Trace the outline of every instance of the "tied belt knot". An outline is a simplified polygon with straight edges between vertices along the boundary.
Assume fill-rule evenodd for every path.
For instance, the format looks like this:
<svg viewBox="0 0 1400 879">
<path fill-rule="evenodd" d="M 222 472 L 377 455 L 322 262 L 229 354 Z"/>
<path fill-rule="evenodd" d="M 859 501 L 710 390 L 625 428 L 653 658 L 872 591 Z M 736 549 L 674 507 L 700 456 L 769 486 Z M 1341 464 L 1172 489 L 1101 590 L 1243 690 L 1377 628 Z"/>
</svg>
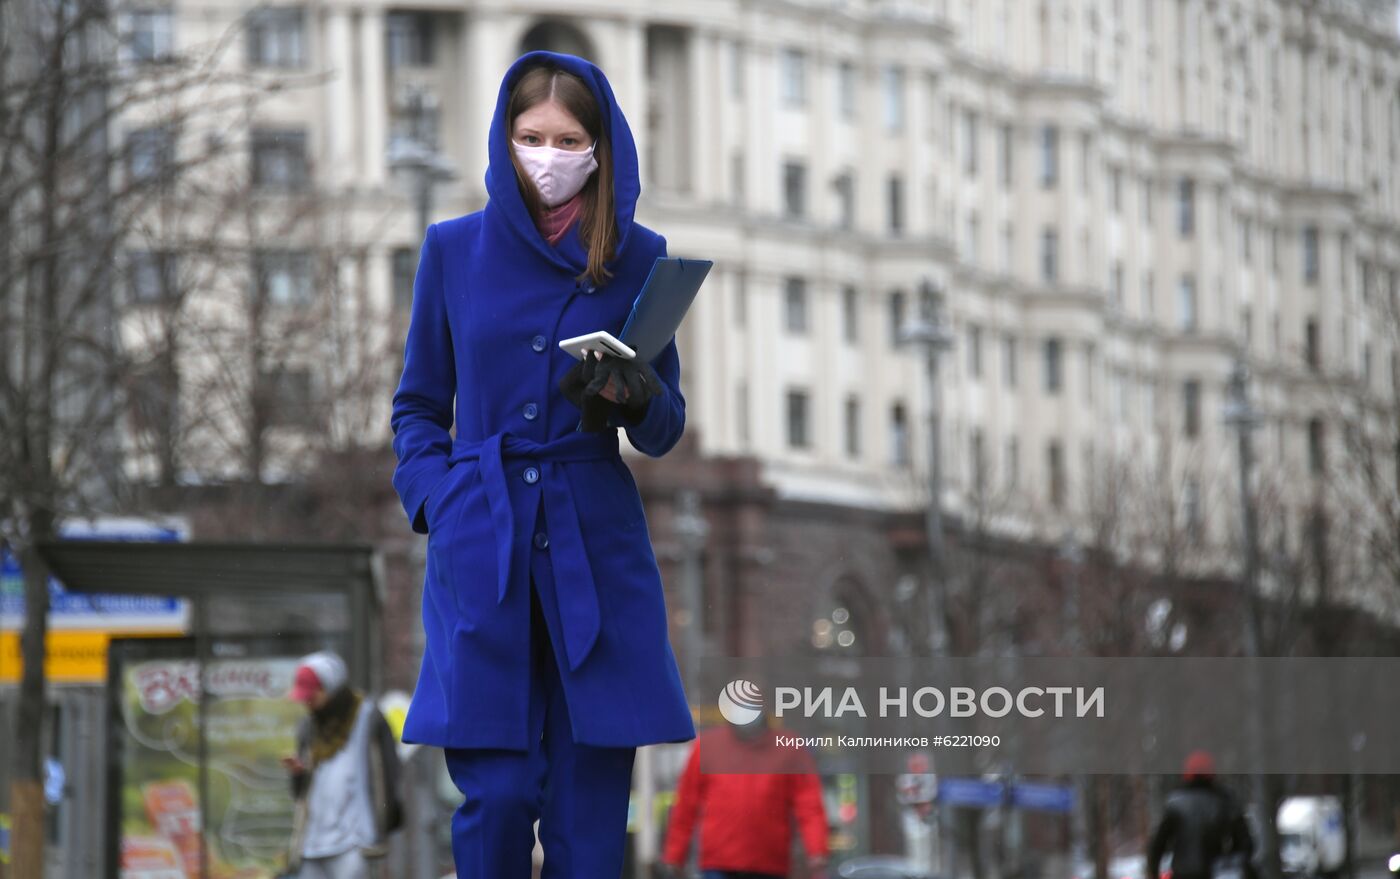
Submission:
<svg viewBox="0 0 1400 879">
<path fill-rule="evenodd" d="M 600 632 L 600 611 L 593 571 L 589 562 L 570 483 L 558 465 L 569 462 L 604 460 L 619 455 L 619 439 L 615 430 L 598 433 L 577 431 L 543 443 L 503 431 L 481 440 L 454 439 L 448 464 L 477 458 L 479 476 L 484 486 L 496 535 L 498 580 L 497 603 L 501 604 L 507 595 L 514 551 L 514 514 L 503 461 L 507 457 L 527 458 L 537 462 L 550 537 L 547 549 L 551 558 L 569 668 L 575 671 L 591 650 Z"/>
</svg>

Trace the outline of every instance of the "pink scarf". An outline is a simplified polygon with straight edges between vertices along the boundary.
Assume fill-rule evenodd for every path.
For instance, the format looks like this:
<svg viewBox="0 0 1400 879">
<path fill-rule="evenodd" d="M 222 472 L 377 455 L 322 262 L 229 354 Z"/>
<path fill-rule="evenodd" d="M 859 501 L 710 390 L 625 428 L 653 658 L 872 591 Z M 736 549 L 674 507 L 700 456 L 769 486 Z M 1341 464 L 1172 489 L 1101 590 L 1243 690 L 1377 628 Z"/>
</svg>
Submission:
<svg viewBox="0 0 1400 879">
<path fill-rule="evenodd" d="M 550 245 L 555 245 L 563 237 L 572 223 L 578 218 L 582 208 L 582 193 L 580 192 L 565 202 L 553 208 L 545 208 L 540 224 L 540 230 Z"/>
</svg>

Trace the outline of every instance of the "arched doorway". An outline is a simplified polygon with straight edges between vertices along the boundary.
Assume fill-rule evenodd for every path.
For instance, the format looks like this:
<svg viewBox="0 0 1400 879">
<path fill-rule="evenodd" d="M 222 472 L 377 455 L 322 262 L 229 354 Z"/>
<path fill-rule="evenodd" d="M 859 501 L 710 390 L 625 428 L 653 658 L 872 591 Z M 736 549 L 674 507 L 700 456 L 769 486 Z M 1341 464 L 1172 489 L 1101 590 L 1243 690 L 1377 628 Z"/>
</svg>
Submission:
<svg viewBox="0 0 1400 879">
<path fill-rule="evenodd" d="M 530 27 L 521 39 L 520 54 L 542 50 L 575 55 L 597 63 L 592 43 L 577 26 L 565 19 L 549 18 L 540 21 Z"/>
</svg>

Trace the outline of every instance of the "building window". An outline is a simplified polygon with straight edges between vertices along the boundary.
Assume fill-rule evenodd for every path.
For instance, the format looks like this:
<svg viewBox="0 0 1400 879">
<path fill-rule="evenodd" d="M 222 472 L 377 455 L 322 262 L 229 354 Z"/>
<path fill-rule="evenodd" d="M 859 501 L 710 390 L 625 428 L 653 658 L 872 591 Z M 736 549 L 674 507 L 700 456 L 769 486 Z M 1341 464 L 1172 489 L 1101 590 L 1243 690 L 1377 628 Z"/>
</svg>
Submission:
<svg viewBox="0 0 1400 879">
<path fill-rule="evenodd" d="M 1319 229 L 1315 226 L 1310 225 L 1303 228 L 1302 237 L 1303 271 L 1304 279 L 1307 283 L 1314 283 L 1318 281 L 1320 274 L 1319 247 Z"/>
<path fill-rule="evenodd" d="M 305 306 L 313 301 L 313 276 L 311 255 L 304 251 L 280 251 L 258 251 L 254 257 L 258 293 L 263 301 L 274 306 Z"/>
<path fill-rule="evenodd" d="M 737 428 L 740 445 L 746 448 L 751 440 L 749 410 L 749 394 L 748 383 L 744 380 L 740 380 L 736 388 L 735 402 L 737 413 Z"/>
<path fill-rule="evenodd" d="M 836 177 L 833 183 L 837 198 L 838 216 L 837 220 L 838 228 L 846 230 L 853 228 L 855 216 L 855 188 L 853 171 L 847 170 Z"/>
<path fill-rule="evenodd" d="M 892 466 L 903 467 L 910 465 L 910 455 L 907 417 L 905 409 L 902 403 L 897 403 L 892 407 L 890 416 L 891 458 Z"/>
<path fill-rule="evenodd" d="M 780 57 L 781 81 L 781 96 L 784 104 L 789 107 L 802 107 L 806 101 L 806 55 L 800 50 L 788 48 L 783 50 Z"/>
<path fill-rule="evenodd" d="M 426 12 L 393 11 L 385 14 L 385 29 L 387 45 L 387 63 L 391 68 L 406 67 L 424 67 L 433 65 L 433 22 L 431 14 Z"/>
<path fill-rule="evenodd" d="M 842 289 L 843 338 L 847 343 L 854 344 L 858 343 L 859 327 L 859 304 L 858 291 L 854 285 L 845 285 Z"/>
<path fill-rule="evenodd" d="M 1198 379 L 1188 379 L 1183 384 L 1183 430 L 1185 437 L 1193 439 L 1199 437 L 1201 425 L 1201 385 Z"/>
<path fill-rule="evenodd" d="M 259 129 L 252 132 L 253 185 L 273 189 L 304 189 L 309 181 L 305 132 L 292 130 L 273 130 Z"/>
<path fill-rule="evenodd" d="M 805 279 L 798 277 L 787 277 L 785 281 L 785 325 L 788 332 L 795 334 L 805 334 L 807 330 L 807 293 Z"/>
<path fill-rule="evenodd" d="M 391 285 L 393 302 L 397 308 L 407 311 L 411 308 L 414 295 L 414 285 L 416 273 L 416 254 L 412 248 L 395 248 L 391 255 Z"/>
<path fill-rule="evenodd" d="M 1194 275 L 1184 274 L 1180 278 L 1178 290 L 1178 328 L 1183 332 L 1194 332 L 1197 328 L 1197 299 Z"/>
<path fill-rule="evenodd" d="M 1142 286 L 1142 299 L 1143 317 L 1150 320 L 1155 312 L 1155 275 L 1150 269 L 1143 273 Z"/>
<path fill-rule="evenodd" d="M 1042 127 L 1041 136 L 1041 184 L 1043 188 L 1053 188 L 1057 185 L 1058 177 L 1058 151 L 1059 140 L 1058 127 L 1051 125 Z"/>
<path fill-rule="evenodd" d="M 901 175 L 897 173 L 893 173 L 888 176 L 887 187 L 888 221 L 889 231 L 892 235 L 901 235 L 904 229 L 904 210 L 903 181 Z"/>
<path fill-rule="evenodd" d="M 1091 167 L 1091 135 L 1086 132 L 1081 134 L 1080 141 L 1080 174 L 1082 191 L 1087 194 L 1090 190 L 1092 180 Z"/>
<path fill-rule="evenodd" d="M 166 251 L 131 251 L 128 256 L 128 280 L 130 301 L 134 303 L 168 302 L 176 292 L 176 255 Z"/>
<path fill-rule="evenodd" d="M 131 12 L 129 20 L 130 34 L 130 50 L 133 60 L 140 62 L 157 62 L 167 60 L 172 57 L 174 50 L 173 40 L 174 22 L 173 12 L 169 9 L 139 9 Z"/>
<path fill-rule="evenodd" d="M 888 305 L 888 320 L 889 340 L 891 346 L 898 346 L 901 340 L 900 338 L 903 327 L 905 314 L 905 294 L 901 291 L 894 291 L 889 294 Z"/>
<path fill-rule="evenodd" d="M 1195 217 L 1195 192 L 1194 181 L 1189 178 L 1181 178 L 1178 182 L 1178 225 L 1179 235 L 1183 238 L 1191 237 L 1194 233 Z"/>
<path fill-rule="evenodd" d="M 1125 301 L 1124 292 L 1124 268 L 1121 260 L 1114 260 L 1110 275 L 1110 294 L 1113 307 L 1118 310 L 1122 310 Z"/>
<path fill-rule="evenodd" d="M 1018 381 L 1018 358 L 1019 354 L 1017 340 L 1014 336 L 1007 334 L 1003 337 L 1002 352 L 1003 350 L 1002 365 L 1003 382 L 1007 388 L 1016 388 Z"/>
<path fill-rule="evenodd" d="M 1019 485 L 1020 458 L 1019 439 L 1013 436 L 1007 439 L 1005 446 L 1003 467 L 1005 472 L 1005 482 L 1008 490 L 1015 490 Z"/>
<path fill-rule="evenodd" d="M 315 420 L 312 408 L 314 402 L 312 378 L 310 369 L 284 367 L 276 370 L 259 370 L 259 381 L 262 392 L 261 397 L 266 424 L 273 427 L 296 427 L 307 428 L 313 426 Z"/>
<path fill-rule="evenodd" d="M 729 81 L 731 98 L 738 100 L 743 98 L 744 94 L 745 60 L 743 43 L 736 39 L 729 42 Z"/>
<path fill-rule="evenodd" d="M 1325 471 L 1325 444 L 1324 427 L 1320 418 L 1313 417 L 1309 420 L 1307 429 L 1308 437 L 1308 456 L 1310 472 L 1316 476 L 1322 476 Z"/>
<path fill-rule="evenodd" d="M 808 427 L 808 414 L 809 400 L 808 395 L 805 391 L 797 390 L 788 390 L 786 397 L 786 413 L 788 445 L 792 448 L 808 448 L 810 443 Z"/>
<path fill-rule="evenodd" d="M 1123 176 L 1121 168 L 1113 167 L 1110 171 L 1109 177 L 1110 181 L 1110 205 L 1112 212 L 1116 215 L 1121 213 L 1122 207 L 1122 178 Z"/>
<path fill-rule="evenodd" d="M 982 376 L 982 328 L 976 324 L 970 324 L 967 329 L 968 337 L 968 365 L 969 377 L 974 380 L 980 380 Z"/>
<path fill-rule="evenodd" d="M 730 159 L 730 168 L 731 188 L 733 203 L 737 206 L 742 207 L 745 199 L 745 176 L 746 172 L 745 161 L 745 156 L 742 148 L 736 148 L 732 153 Z"/>
<path fill-rule="evenodd" d="M 853 395 L 848 397 L 845 403 L 845 450 L 848 457 L 854 459 L 858 458 L 860 454 L 860 402 L 858 397 Z"/>
<path fill-rule="evenodd" d="M 979 261 L 980 227 L 980 220 L 976 211 L 971 211 L 968 216 L 966 223 L 965 240 L 963 244 L 964 257 L 965 261 L 975 264 Z"/>
<path fill-rule="evenodd" d="M 1041 246 L 1041 277 L 1043 282 L 1047 284 L 1055 284 L 1058 279 L 1058 232 L 1052 227 L 1047 227 L 1042 231 Z"/>
<path fill-rule="evenodd" d="M 1014 255 L 1014 228 L 1012 222 L 1006 222 L 1003 226 L 1001 240 L 1001 268 L 1006 274 L 1011 274 L 1013 269 Z"/>
<path fill-rule="evenodd" d="M 1153 183 L 1150 177 L 1144 177 L 1142 181 L 1141 192 L 1141 199 L 1142 217 L 1144 224 L 1150 226 L 1153 221 Z"/>
<path fill-rule="evenodd" d="M 883 71 L 884 121 L 886 130 L 893 132 L 902 130 L 904 123 L 904 77 L 901 69 L 894 66 L 886 66 Z"/>
<path fill-rule="evenodd" d="M 1010 124 L 1001 124 L 998 142 L 998 153 L 1000 173 L 1000 182 L 1002 186 L 1008 187 L 1012 185 L 1014 177 L 1014 154 L 1013 129 Z"/>
<path fill-rule="evenodd" d="M 1183 485 L 1183 494 L 1182 503 L 1187 539 L 1193 543 L 1198 543 L 1202 537 L 1203 529 L 1203 521 L 1200 486 L 1199 480 L 1195 478 L 1188 478 Z"/>
<path fill-rule="evenodd" d="M 965 110 L 963 114 L 964 148 L 964 170 L 967 175 L 975 177 L 978 172 L 978 155 L 979 149 L 978 126 L 978 116 L 976 112 L 971 110 Z"/>
<path fill-rule="evenodd" d="M 1253 222 L 1249 216 L 1240 216 L 1239 221 L 1239 231 L 1242 263 L 1249 265 L 1252 261 Z"/>
<path fill-rule="evenodd" d="M 159 126 L 132 130 L 127 137 L 127 169 L 133 183 L 147 182 L 159 180 L 169 175 L 173 169 L 175 159 L 173 134 L 167 127 Z"/>
<path fill-rule="evenodd" d="M 177 376 L 151 366 L 144 366 L 129 374 L 128 400 L 133 431 L 138 434 L 159 438 L 167 438 L 176 426 L 175 422 L 177 393 L 174 385 L 178 380 Z"/>
<path fill-rule="evenodd" d="M 742 328 L 746 326 L 747 320 L 748 278 L 747 272 L 741 270 L 736 273 L 736 280 L 734 292 L 734 314 L 736 327 Z"/>
<path fill-rule="evenodd" d="M 983 430 L 979 427 L 973 429 L 970 441 L 970 451 L 971 485 L 975 497 L 981 497 L 985 492 L 986 463 L 985 458 L 985 440 Z"/>
<path fill-rule="evenodd" d="M 1309 369 L 1315 372 L 1320 369 L 1320 330 L 1316 318 L 1308 318 L 1305 324 L 1305 362 Z"/>
<path fill-rule="evenodd" d="M 253 10 L 249 14 L 247 40 L 249 66 L 285 68 L 300 68 L 306 64 L 304 9 L 298 7 L 267 7 Z"/>
<path fill-rule="evenodd" d="M 1066 492 L 1066 486 L 1063 449 L 1058 440 L 1051 440 L 1047 445 L 1046 456 L 1048 483 L 1048 496 L 1051 507 L 1057 511 L 1061 511 L 1065 508 Z"/>
<path fill-rule="evenodd" d="M 784 204 L 785 215 L 791 219 L 802 219 L 806 213 L 806 169 L 805 164 L 799 161 L 785 161 L 783 167 Z"/>
<path fill-rule="evenodd" d="M 837 99 L 839 115 L 846 120 L 855 120 L 857 113 L 857 77 L 854 65 L 849 62 L 841 62 L 838 68 L 837 93 Z"/>
<path fill-rule="evenodd" d="M 1059 338 L 1049 338 L 1044 341 L 1043 348 L 1043 379 L 1045 392 L 1052 395 L 1058 394 L 1062 386 L 1062 344 Z"/>
</svg>

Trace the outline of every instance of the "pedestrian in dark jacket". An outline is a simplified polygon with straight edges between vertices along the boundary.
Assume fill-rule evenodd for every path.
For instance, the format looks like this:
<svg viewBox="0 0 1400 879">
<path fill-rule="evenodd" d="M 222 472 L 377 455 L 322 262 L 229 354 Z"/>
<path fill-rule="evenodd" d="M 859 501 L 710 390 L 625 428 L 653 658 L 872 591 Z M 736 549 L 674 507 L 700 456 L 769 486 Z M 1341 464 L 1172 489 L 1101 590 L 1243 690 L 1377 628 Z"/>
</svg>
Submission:
<svg viewBox="0 0 1400 879">
<path fill-rule="evenodd" d="M 585 375 L 559 341 L 601 330 L 618 336 L 655 261 L 666 254 L 666 239 L 633 219 L 640 191 L 637 150 L 626 119 L 602 70 L 578 56 L 537 50 L 520 56 L 506 69 L 487 136 L 486 205 L 479 211 L 435 223 L 427 230 L 415 279 L 403 369 L 390 414 L 397 465 L 392 479 L 413 530 L 428 534 L 422 605 L 426 649 L 403 731 L 403 741 L 440 747 L 464 801 L 453 820 L 453 850 L 459 879 L 529 879 L 537 819 L 547 876 L 613 879 L 622 871 L 634 755 L 639 745 L 691 740 L 695 730 L 670 642 L 662 582 L 637 485 L 620 452 L 619 427 L 638 451 L 659 458 L 679 442 L 686 421 L 675 339 L 650 362 L 602 359 Z M 601 409 L 602 421 L 579 430 L 585 413 Z"/>
<path fill-rule="evenodd" d="M 296 732 L 296 754 L 283 759 L 291 777 L 295 808 L 289 867 L 299 871 L 299 879 L 369 879 L 369 860 L 387 855 L 387 836 L 402 824 L 399 784 L 400 768 L 394 734 L 373 701 L 349 685 L 345 664 L 337 654 L 327 651 L 309 655 L 299 663 L 289 697 L 307 706 L 308 714 Z"/>
<path fill-rule="evenodd" d="M 1221 858 L 1229 855 L 1238 856 L 1245 879 L 1254 879 L 1253 841 L 1242 811 L 1231 794 L 1217 783 L 1213 758 L 1206 751 L 1196 751 L 1188 756 L 1184 765 L 1182 786 L 1168 795 L 1161 820 L 1149 843 L 1146 860 L 1146 879 L 1159 879 L 1162 856 L 1171 853 L 1171 879 L 1210 879 Z"/>
</svg>

